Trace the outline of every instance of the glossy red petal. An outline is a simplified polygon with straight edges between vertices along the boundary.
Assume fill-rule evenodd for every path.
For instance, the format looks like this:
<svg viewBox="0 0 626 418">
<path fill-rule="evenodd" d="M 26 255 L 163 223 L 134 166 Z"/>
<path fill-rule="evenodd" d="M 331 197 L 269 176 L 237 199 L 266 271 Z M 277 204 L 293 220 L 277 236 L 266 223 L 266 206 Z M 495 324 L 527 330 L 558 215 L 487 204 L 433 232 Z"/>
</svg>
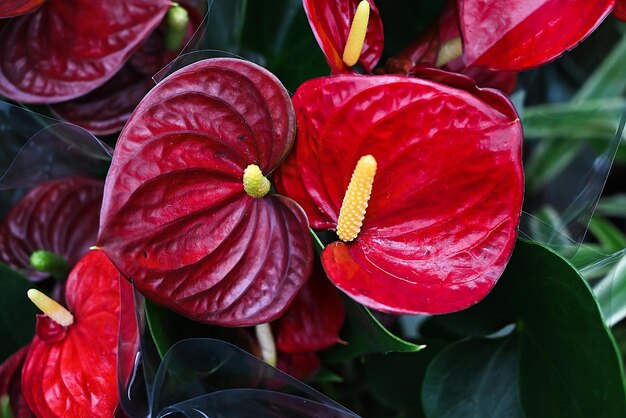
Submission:
<svg viewBox="0 0 626 418">
<path fill-rule="evenodd" d="M 82 258 L 69 275 L 66 286 L 67 309 L 74 315 L 74 324 L 70 326 L 64 339 L 54 343 L 47 343 L 35 335 L 24 364 L 22 375 L 22 389 L 27 403 L 38 417 L 111 417 L 118 402 L 117 368 L 118 330 L 120 318 L 120 300 L 119 283 L 123 278 L 102 252 L 92 251 Z"/>
<path fill-rule="evenodd" d="M 494 70 L 519 71 L 540 66 L 558 57 L 573 48 L 591 33 L 613 9 L 616 0 L 514 0 L 505 2 L 496 0 L 459 0 L 460 27 L 463 35 L 464 54 L 467 65 L 487 67 Z"/>
<path fill-rule="evenodd" d="M 482 101 L 480 97 L 493 97 L 476 90 L 476 94 L 429 81 L 397 76 L 335 76 L 309 81 L 299 88 L 294 97 L 299 128 L 294 157 L 285 163 L 296 164 L 309 195 L 308 200 L 326 211 L 327 216 L 336 222 L 344 194 L 357 161 L 363 155 L 372 154 L 379 164 L 362 230 L 354 243 L 333 243 L 323 251 L 322 261 L 329 278 L 342 290 L 358 301 L 378 310 L 396 313 L 442 313 L 463 309 L 480 300 L 489 292 L 502 272 L 513 248 L 522 203 L 523 181 L 521 158 L 521 125 L 511 106 L 503 107 L 501 101 Z"/>
<path fill-rule="evenodd" d="M 295 353 L 316 352 L 330 347 L 340 341 L 339 333 L 345 318 L 344 304 L 338 291 L 328 280 L 322 270 L 321 266 L 317 266 L 312 276 L 304 287 L 300 291 L 283 316 L 275 322 L 273 326 L 278 350 L 283 353 Z"/>
<path fill-rule="evenodd" d="M 22 15 L 30 12 L 36 9 L 42 5 L 46 0 L 4 0 L 0 5 L 0 18 L 8 18 Z"/>
<path fill-rule="evenodd" d="M 9 212 L 0 227 L 0 260 L 14 268 L 23 272 L 29 279 L 36 281 L 49 277 L 48 274 L 36 271 L 30 264 L 30 255 L 37 250 L 47 250 L 65 258 L 73 266 L 88 250 L 95 243 L 98 229 L 98 219 L 102 200 L 103 182 L 98 180 L 80 177 L 70 177 L 45 182 L 32 189 Z"/>
<path fill-rule="evenodd" d="M 271 321 L 281 314 L 310 275 L 312 248 L 306 216 L 300 207 L 291 200 L 276 195 L 254 200 L 243 191 L 243 171 L 250 164 L 258 164 L 267 175 L 281 161 L 292 144 L 295 127 L 295 118 L 288 94 L 273 75 L 258 66 L 241 60 L 216 59 L 199 62 L 178 71 L 163 81 L 148 94 L 131 117 L 120 137 L 105 189 L 99 244 L 127 277 L 132 278 L 137 288 L 147 297 L 197 321 L 231 326 L 250 325 Z"/>
<path fill-rule="evenodd" d="M 333 73 L 347 73 L 352 71 L 342 60 L 343 53 L 354 15 L 360 0 L 303 0 L 303 5 L 313 32 Z M 384 37 L 382 23 L 378 10 L 373 0 L 368 0 L 371 8 L 367 32 L 359 62 L 367 72 L 371 72 L 381 58 L 384 42 Z"/>
<path fill-rule="evenodd" d="M 53 1 L 48 2 L 34 13 L 6 21 L 0 36 L 0 42 L 3 46 L 0 56 L 0 94 L 14 100 L 30 103 L 55 103 L 75 98 L 95 89 L 113 77 L 130 56 L 159 24 L 172 3 L 168 0 L 115 0 L 100 2 L 84 0 Z"/>
</svg>

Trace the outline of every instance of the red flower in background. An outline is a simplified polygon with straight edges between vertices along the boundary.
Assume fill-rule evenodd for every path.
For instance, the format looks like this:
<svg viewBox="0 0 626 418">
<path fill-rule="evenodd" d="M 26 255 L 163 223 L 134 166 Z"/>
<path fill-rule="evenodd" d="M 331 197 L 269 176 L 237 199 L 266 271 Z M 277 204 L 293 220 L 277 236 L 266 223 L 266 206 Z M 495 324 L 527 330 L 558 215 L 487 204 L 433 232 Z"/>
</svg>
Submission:
<svg viewBox="0 0 626 418">
<path fill-rule="evenodd" d="M 104 185 L 102 181 L 83 177 L 69 177 L 41 183 L 28 192 L 7 214 L 0 228 L 0 260 L 23 273 L 29 280 L 38 281 L 50 277 L 50 273 L 45 273 L 35 270 L 30 262 L 31 255 L 37 250 L 46 250 L 64 258 L 71 268 L 80 259 L 96 241 L 99 215 Z"/>
<path fill-rule="evenodd" d="M 55 103 L 75 98 L 88 93 L 111 79 L 139 46 L 160 23 L 172 3 L 168 0 L 115 0 L 100 2 L 81 0 L 50 0 L 34 12 L 2 22 L 3 29 L 0 35 L 0 42 L 3 46 L 0 56 L 0 94 L 14 100 L 27 103 Z"/>
<path fill-rule="evenodd" d="M 10 409 L 14 418 L 30 418 L 34 416 L 30 410 L 22 394 L 21 385 L 21 373 L 24 361 L 28 352 L 29 346 L 27 345 L 16 352 L 4 361 L 0 366 L 0 398 L 6 395 L 9 397 L 10 404 Z"/>
<path fill-rule="evenodd" d="M 132 286 L 123 279 L 120 274 L 101 251 L 90 251 L 73 269 L 66 283 L 67 311 L 54 302 L 50 303 L 35 292 L 35 297 L 29 294 L 48 315 L 38 315 L 37 331 L 24 361 L 22 372 L 22 393 L 30 409 L 39 417 L 111 417 L 119 401 L 118 388 L 118 343 L 121 339 L 124 349 L 135 349 L 137 338 L 135 322 L 126 320 L 120 322 L 121 310 L 121 298 L 132 300 Z M 119 365 L 123 382 L 129 377 L 132 363 Z M 134 356 L 123 356 L 130 359 Z"/>
<path fill-rule="evenodd" d="M 463 51 L 466 65 L 483 67 L 495 70 L 520 71 L 540 66 L 555 59 L 567 51 L 573 48 L 590 34 L 614 8 L 616 0 L 520 0 L 505 1 L 494 0 L 458 0 L 458 6 L 460 26 L 463 39 Z"/>
<path fill-rule="evenodd" d="M 521 158 L 521 124 L 507 99 L 493 91 L 476 89 L 465 91 L 428 81 L 398 76 L 343 75 L 311 80 L 298 89 L 293 99 L 298 121 L 298 136 L 294 150 L 275 175 L 277 190 L 295 199 L 305 209 L 313 228 L 338 230 L 342 240 L 328 245 L 322 253 L 322 264 L 332 282 L 355 300 L 375 309 L 393 313 L 442 313 L 464 309 L 481 300 L 492 288 L 503 271 L 513 248 L 522 205 L 523 181 Z M 345 193 L 352 177 L 355 181 L 352 192 Z"/>
<path fill-rule="evenodd" d="M 306 215 L 294 201 L 277 195 L 266 195 L 271 187 L 265 176 L 276 168 L 292 146 L 295 130 L 295 117 L 290 99 L 285 89 L 271 73 L 251 63 L 233 59 L 214 59 L 202 61 L 181 69 L 164 80 L 147 95 L 132 115 L 118 141 L 111 168 L 107 177 L 98 243 L 125 276 L 132 279 L 138 290 L 151 300 L 197 321 L 229 326 L 254 325 L 274 320 L 282 314 L 311 274 L 313 252 Z"/>
</svg>

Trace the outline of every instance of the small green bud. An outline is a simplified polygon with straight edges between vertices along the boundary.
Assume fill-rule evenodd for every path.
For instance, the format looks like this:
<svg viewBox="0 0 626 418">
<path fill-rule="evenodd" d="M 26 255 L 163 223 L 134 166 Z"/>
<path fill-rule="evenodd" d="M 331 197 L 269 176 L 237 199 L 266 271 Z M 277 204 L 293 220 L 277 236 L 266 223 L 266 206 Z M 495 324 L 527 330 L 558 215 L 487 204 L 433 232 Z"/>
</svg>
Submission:
<svg viewBox="0 0 626 418">
<path fill-rule="evenodd" d="M 65 280 L 70 272 L 70 267 L 67 261 L 62 257 L 52 252 L 44 250 L 37 250 L 32 253 L 30 259 L 30 264 L 37 270 L 41 272 L 48 273 L 55 278 L 59 280 Z"/>
</svg>

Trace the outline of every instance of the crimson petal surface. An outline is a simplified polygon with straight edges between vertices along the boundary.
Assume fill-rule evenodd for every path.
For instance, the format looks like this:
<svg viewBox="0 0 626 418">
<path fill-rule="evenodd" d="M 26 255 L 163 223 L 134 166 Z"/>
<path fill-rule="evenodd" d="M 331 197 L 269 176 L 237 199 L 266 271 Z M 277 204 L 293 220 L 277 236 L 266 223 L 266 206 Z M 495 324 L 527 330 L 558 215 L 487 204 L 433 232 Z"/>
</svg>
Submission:
<svg viewBox="0 0 626 418">
<path fill-rule="evenodd" d="M 616 0 L 513 0 L 509 1 L 489 0 L 459 0 L 459 12 L 461 31 L 463 35 L 464 55 L 467 64 L 486 67 L 494 70 L 519 71 L 540 66 L 558 57 L 573 48 L 590 34 L 612 10 Z"/>
<path fill-rule="evenodd" d="M 303 0 L 303 5 L 313 32 L 320 46 L 333 73 L 347 73 L 352 71 L 342 60 L 343 53 L 354 16 L 360 0 Z M 367 72 L 371 72 L 381 58 L 384 42 L 384 37 L 382 23 L 378 10 L 373 0 L 368 0 L 371 8 L 368 26 L 365 41 L 359 62 Z"/>
<path fill-rule="evenodd" d="M 322 255 L 323 266 L 332 282 L 354 299 L 374 309 L 395 313 L 442 313 L 463 309 L 481 300 L 494 285 L 502 272 L 513 248 L 522 204 L 523 178 L 521 159 L 521 125 L 511 106 L 504 108 L 503 101 L 493 99 L 494 91 L 486 95 L 489 104 L 469 92 L 429 81 L 398 76 L 352 76 L 346 75 L 311 80 L 300 87 L 293 98 L 299 127 L 295 149 L 276 174 L 278 191 L 295 198 L 306 211 L 313 227 L 325 227 L 330 223 L 336 224 L 344 194 L 357 161 L 363 155 L 372 154 L 379 164 L 361 234 L 351 243 L 336 242 L 327 246 Z M 296 170 L 300 176 L 286 176 Z M 302 194 L 303 183 L 308 193 Z"/>
<path fill-rule="evenodd" d="M 305 214 L 294 201 L 280 196 L 250 197 L 243 190 L 243 171 L 250 164 L 257 164 L 266 176 L 274 169 L 291 147 L 295 129 L 295 115 L 287 92 L 273 75 L 255 64 L 233 59 L 215 59 L 195 63 L 171 75 L 151 91 L 137 108 L 120 136 L 106 184 L 99 244 L 121 270 L 145 296 L 197 321 L 231 326 L 250 325 L 271 321 L 282 313 L 309 276 L 311 269 L 312 247 Z"/>
<path fill-rule="evenodd" d="M 66 336 L 60 341 L 52 343 L 43 341 L 38 335 L 34 338 L 23 366 L 22 377 L 22 391 L 31 410 L 39 417 L 111 417 L 119 401 L 117 373 L 118 329 L 120 322 L 120 289 L 132 293 L 132 287 L 124 281 L 113 265 L 101 251 L 90 251 L 75 267 L 68 278 L 66 286 L 67 309 L 74 315 L 74 323 L 68 327 Z M 120 281 L 127 286 L 120 288 Z"/>
<path fill-rule="evenodd" d="M 35 187 L 16 204 L 6 216 L 0 228 L 0 260 L 12 267 L 19 270 L 31 280 L 36 281 L 50 277 L 47 273 L 36 271 L 30 264 L 30 257 L 33 252 L 39 250 L 46 250 L 64 257 L 71 267 L 81 258 L 96 241 L 98 228 L 98 222 L 103 190 L 103 181 L 80 177 L 70 177 L 45 182 Z"/>
<path fill-rule="evenodd" d="M 28 103 L 56 103 L 80 96 L 100 86 L 112 77 L 153 30 L 158 26 L 171 4 L 170 0 L 116 0 L 97 2 L 82 0 L 48 1 L 34 13 L 6 21 L 0 36 L 0 42 L 3 46 L 0 56 L 0 94 L 11 99 Z"/>
</svg>

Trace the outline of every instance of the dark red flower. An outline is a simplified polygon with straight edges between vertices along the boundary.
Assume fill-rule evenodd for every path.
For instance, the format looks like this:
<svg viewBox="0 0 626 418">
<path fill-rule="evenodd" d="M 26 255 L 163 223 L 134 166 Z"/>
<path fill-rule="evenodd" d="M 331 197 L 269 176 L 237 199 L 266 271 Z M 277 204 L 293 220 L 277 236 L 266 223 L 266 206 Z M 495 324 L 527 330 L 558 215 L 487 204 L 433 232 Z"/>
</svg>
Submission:
<svg viewBox="0 0 626 418">
<path fill-rule="evenodd" d="M 278 362 L 277 367 L 298 379 L 305 379 L 315 373 L 319 368 L 321 363 L 316 353 L 340 342 L 339 333 L 345 319 L 345 311 L 343 302 L 338 291 L 328 280 L 325 276 L 320 265 L 316 265 L 312 276 L 298 294 L 282 317 L 272 323 L 278 354 Z"/>
<path fill-rule="evenodd" d="M 352 298 L 374 309 L 394 313 L 443 313 L 463 309 L 481 300 L 492 288 L 504 269 L 514 245 L 522 202 L 523 178 L 521 159 L 521 125 L 513 108 L 504 96 L 489 90 L 471 89 L 467 91 L 420 79 L 398 76 L 341 75 L 307 81 L 298 89 L 293 99 L 298 121 L 298 136 L 295 148 L 275 176 L 277 190 L 297 200 L 305 210 L 314 229 L 335 229 L 339 226 L 349 233 L 338 233 L 348 242 L 340 241 L 328 245 L 322 253 L 323 266 L 332 282 Z M 354 173 L 353 192 L 345 193 Z M 345 222 L 338 222 L 342 206 L 345 210 Z"/>
<path fill-rule="evenodd" d="M 171 5 L 170 0 L 116 0 L 97 2 L 85 0 L 50 0 L 33 13 L 4 21 L 0 41 L 3 47 L 0 53 L 0 94 L 14 100 L 29 103 L 55 103 L 75 98 L 95 89 L 113 77 L 130 56 L 158 25 Z"/>
<path fill-rule="evenodd" d="M 459 0 L 459 8 L 460 26 L 463 37 L 464 57 L 467 65 L 485 67 L 493 70 L 508 71 L 519 71 L 543 65 L 573 48 L 590 34 L 612 10 L 616 0 L 514 0 L 510 1 L 490 0 Z"/>
<path fill-rule="evenodd" d="M 4 0 L 0 5 L 0 18 L 8 18 L 22 15 L 30 12 L 36 9 L 42 5 L 46 0 Z"/>
<path fill-rule="evenodd" d="M 626 21 L 626 1 L 624 0 L 616 0 L 615 4 L 615 8 L 613 11 L 613 15 L 617 18 L 623 21 Z"/>
<path fill-rule="evenodd" d="M 38 319 L 37 332 L 30 346 L 22 371 L 22 393 L 32 411 L 39 417 L 111 417 L 119 401 L 118 388 L 118 340 L 120 336 L 134 342 L 137 337 L 132 331 L 135 324 L 120 323 L 120 297 L 132 297 L 132 287 L 125 280 L 101 251 L 91 251 L 75 266 L 66 283 L 66 299 L 72 322 L 63 326 L 47 316 L 41 314 Z M 132 364 L 121 364 L 122 380 L 127 378 Z M 134 349 L 136 344 L 129 344 Z"/>
<path fill-rule="evenodd" d="M 189 14 L 189 20 L 186 30 L 185 37 L 179 49 L 175 51 L 168 50 L 165 45 L 165 38 L 168 28 L 165 21 L 144 41 L 140 47 L 113 77 L 100 87 L 76 99 L 51 105 L 50 109 L 55 116 L 84 128 L 96 135 L 107 135 L 121 131 L 124 125 L 137 105 L 141 100 L 155 84 L 152 78 L 156 73 L 174 59 L 199 26 L 203 18 L 204 12 L 196 2 L 190 1 L 179 1 L 180 5 L 185 7 Z"/>
<path fill-rule="evenodd" d="M 215 59 L 202 61 L 181 69 L 158 84 L 144 99 L 130 118 L 118 141 L 110 171 L 107 178 L 98 245 L 147 298 L 198 321 L 231 326 L 254 325 L 270 321 L 281 315 L 311 273 L 313 251 L 305 214 L 294 201 L 275 195 L 268 195 L 269 181 L 263 176 L 272 172 L 291 148 L 295 131 L 295 116 L 287 91 L 271 73 L 251 63 L 234 59 Z"/>
<path fill-rule="evenodd" d="M 10 408 L 14 418 L 30 418 L 34 416 L 28 407 L 21 391 L 21 376 L 22 366 L 26 357 L 29 348 L 28 344 L 16 352 L 4 361 L 0 366 L 0 399 L 5 395 L 9 395 Z"/>
<path fill-rule="evenodd" d="M 313 32 L 320 46 L 333 73 L 337 74 L 351 72 L 350 68 L 342 59 L 351 26 L 360 0 L 303 0 L 303 5 Z M 373 0 L 368 0 L 371 9 L 363 48 L 358 62 L 366 72 L 371 72 L 378 62 L 382 53 L 384 41 L 382 22 Z"/>
<path fill-rule="evenodd" d="M 102 199 L 103 181 L 81 177 L 69 177 L 41 183 L 26 194 L 9 212 L 0 227 L 0 260 L 23 273 L 30 280 L 36 281 L 48 278 L 49 274 L 36 271 L 31 265 L 29 260 L 33 252 L 40 250 L 46 250 L 63 257 L 71 267 L 82 257 L 95 242 L 98 228 L 98 220 Z"/>
</svg>

